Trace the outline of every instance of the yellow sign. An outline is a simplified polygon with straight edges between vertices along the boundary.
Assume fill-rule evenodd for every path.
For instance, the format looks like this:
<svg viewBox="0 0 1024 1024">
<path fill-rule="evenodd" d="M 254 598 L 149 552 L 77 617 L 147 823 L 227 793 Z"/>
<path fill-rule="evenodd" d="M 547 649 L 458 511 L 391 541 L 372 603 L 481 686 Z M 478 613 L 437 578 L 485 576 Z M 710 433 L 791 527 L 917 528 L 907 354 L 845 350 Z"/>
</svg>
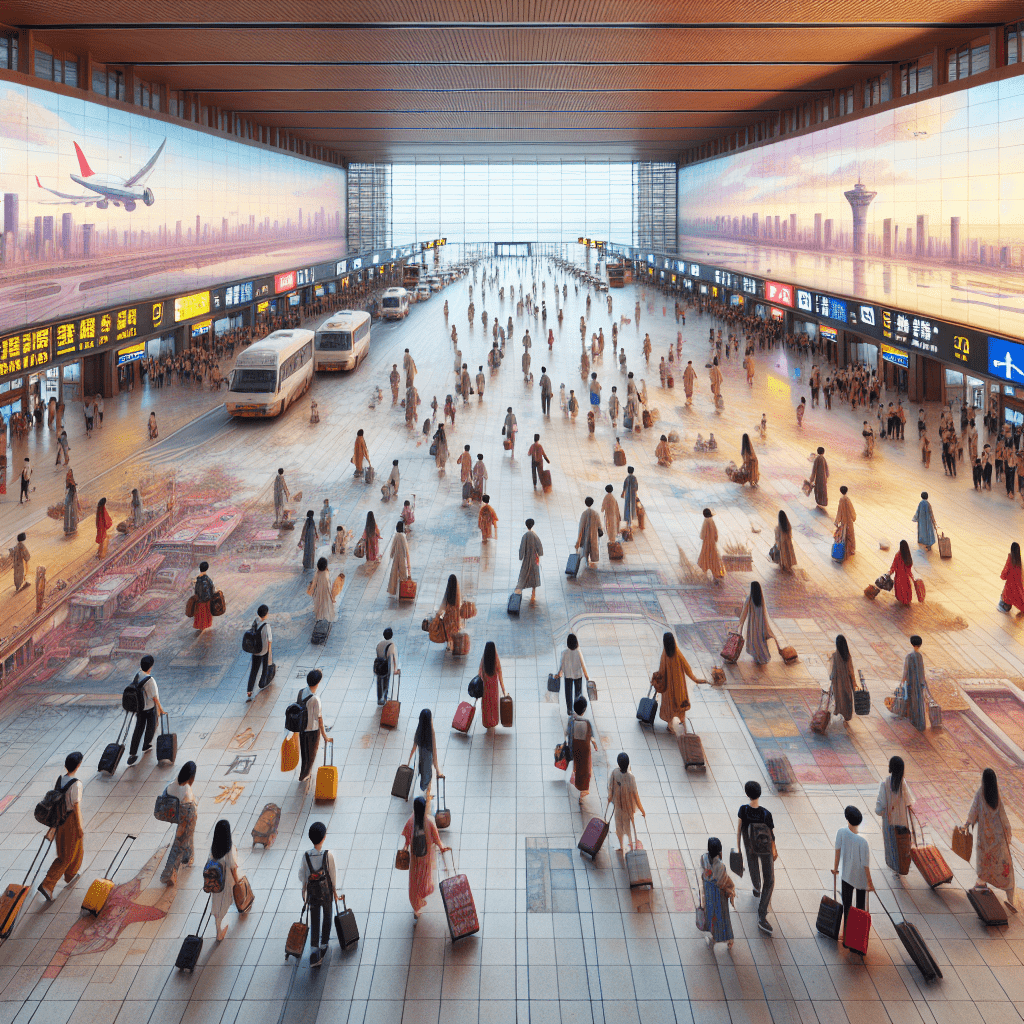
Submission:
<svg viewBox="0 0 1024 1024">
<path fill-rule="evenodd" d="M 174 302 L 174 311 L 175 321 L 179 322 L 209 313 L 211 308 L 210 301 L 210 294 L 208 290 L 176 298 Z"/>
<path fill-rule="evenodd" d="M 270 308 L 270 304 L 269 300 L 265 300 L 258 303 L 256 309 L 257 315 L 267 312 Z M 347 284 L 347 278 L 345 283 Z"/>
</svg>

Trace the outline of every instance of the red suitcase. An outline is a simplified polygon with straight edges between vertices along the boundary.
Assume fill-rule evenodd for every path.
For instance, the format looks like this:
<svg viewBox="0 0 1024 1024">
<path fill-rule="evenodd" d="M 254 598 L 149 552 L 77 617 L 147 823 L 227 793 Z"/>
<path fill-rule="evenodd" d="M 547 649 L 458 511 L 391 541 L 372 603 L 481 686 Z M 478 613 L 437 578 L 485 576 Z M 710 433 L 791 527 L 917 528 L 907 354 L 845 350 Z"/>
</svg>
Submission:
<svg viewBox="0 0 1024 1024">
<path fill-rule="evenodd" d="M 441 855 L 446 877 L 440 881 L 439 888 L 451 936 L 453 941 L 473 934 L 481 930 L 472 892 L 466 875 L 455 873 L 454 855 L 452 855 L 452 873 L 448 872 L 447 863 Z"/>
<path fill-rule="evenodd" d="M 399 581 L 399 590 L 398 594 L 399 600 L 414 600 L 417 592 L 417 583 L 411 579 Z"/>
<path fill-rule="evenodd" d="M 867 953 L 869 937 L 871 926 L 871 915 L 866 909 L 862 910 L 856 907 L 851 907 L 847 917 L 843 941 L 843 945 L 852 951 L 862 955 Z"/>
<path fill-rule="evenodd" d="M 609 830 L 608 814 L 603 818 L 597 817 L 591 818 L 578 844 L 581 855 L 585 854 L 593 860 L 597 857 L 607 837 Z"/>
<path fill-rule="evenodd" d="M 732 631 L 728 636 L 721 651 L 721 656 L 724 661 L 731 664 L 735 664 L 743 650 L 744 643 L 744 639 L 742 635 Z"/>
<path fill-rule="evenodd" d="M 464 656 L 468 655 L 470 647 L 470 638 L 468 633 L 464 631 L 460 631 L 455 634 L 452 643 L 452 652 L 453 656 Z"/>
<path fill-rule="evenodd" d="M 473 723 L 475 715 L 476 701 L 471 704 L 465 700 L 459 704 L 452 721 L 452 728 L 464 734 L 468 733 Z"/>
<path fill-rule="evenodd" d="M 943 856 L 936 846 L 923 843 L 923 831 L 916 819 L 916 815 L 911 811 L 909 816 L 911 824 L 912 840 L 910 855 L 912 861 L 933 890 L 939 885 L 952 882 L 953 874 Z"/>
</svg>

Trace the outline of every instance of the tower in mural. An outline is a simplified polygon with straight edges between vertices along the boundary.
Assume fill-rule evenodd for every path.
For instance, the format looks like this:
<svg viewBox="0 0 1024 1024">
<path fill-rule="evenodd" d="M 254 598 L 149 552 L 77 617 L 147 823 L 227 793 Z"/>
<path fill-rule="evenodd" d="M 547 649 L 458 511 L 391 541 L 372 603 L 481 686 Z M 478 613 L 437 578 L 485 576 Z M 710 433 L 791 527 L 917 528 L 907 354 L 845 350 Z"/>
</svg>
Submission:
<svg viewBox="0 0 1024 1024">
<path fill-rule="evenodd" d="M 862 254 L 865 250 L 865 237 L 866 217 L 868 206 L 878 193 L 866 190 L 859 180 L 852 189 L 843 194 L 851 206 L 853 217 L 853 249 L 855 253 Z"/>
</svg>

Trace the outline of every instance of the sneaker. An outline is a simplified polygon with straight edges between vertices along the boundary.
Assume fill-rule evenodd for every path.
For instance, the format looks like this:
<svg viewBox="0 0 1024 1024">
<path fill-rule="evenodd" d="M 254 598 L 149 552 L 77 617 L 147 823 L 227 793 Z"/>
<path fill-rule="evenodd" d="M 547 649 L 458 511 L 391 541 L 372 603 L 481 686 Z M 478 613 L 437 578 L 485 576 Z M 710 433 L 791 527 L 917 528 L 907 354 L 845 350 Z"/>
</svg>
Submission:
<svg viewBox="0 0 1024 1024">
<path fill-rule="evenodd" d="M 127 763 L 128 766 L 134 765 L 138 760 L 138 755 L 133 754 L 128 756 Z"/>
<path fill-rule="evenodd" d="M 756 889 L 752 889 L 752 895 L 755 899 L 759 899 L 760 897 L 760 890 Z"/>
<path fill-rule="evenodd" d="M 758 929 L 763 933 L 769 935 L 773 935 L 773 929 L 770 923 L 766 920 L 758 920 Z"/>
<path fill-rule="evenodd" d="M 323 960 L 323 954 L 319 948 L 310 953 L 310 966 L 313 968 L 320 967 Z"/>
<path fill-rule="evenodd" d="M 53 898 L 51 894 L 45 890 L 44 886 L 41 882 L 37 888 L 47 902 L 52 902 Z"/>
<path fill-rule="evenodd" d="M 252 691 L 247 691 L 246 702 L 251 702 L 253 699 L 253 695 Z"/>
</svg>

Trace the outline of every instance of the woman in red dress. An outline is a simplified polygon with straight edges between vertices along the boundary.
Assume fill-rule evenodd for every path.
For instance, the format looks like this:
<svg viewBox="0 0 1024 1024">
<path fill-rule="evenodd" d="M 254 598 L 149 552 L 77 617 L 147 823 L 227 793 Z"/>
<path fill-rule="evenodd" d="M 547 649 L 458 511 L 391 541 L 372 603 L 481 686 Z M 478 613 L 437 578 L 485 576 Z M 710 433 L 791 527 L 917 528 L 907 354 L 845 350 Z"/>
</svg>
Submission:
<svg viewBox="0 0 1024 1024">
<path fill-rule="evenodd" d="M 195 580 L 194 587 L 195 606 L 193 619 L 194 629 L 200 632 L 212 626 L 211 602 L 215 591 L 212 581 L 207 574 L 209 566 L 208 562 L 204 561 L 199 564 L 199 574 Z"/>
<path fill-rule="evenodd" d="M 1013 606 L 1024 613 L 1024 585 L 1022 585 L 1022 567 L 1020 546 L 1017 542 L 1013 542 L 1000 578 L 1006 582 L 1001 595 L 1000 609 L 1005 612 L 1009 612 Z"/>
<path fill-rule="evenodd" d="M 111 517 L 106 508 L 107 499 L 104 497 L 99 500 L 96 511 L 96 526 L 97 530 L 96 541 L 98 548 L 98 559 L 101 560 L 106 557 L 109 540 L 109 530 L 113 526 Z"/>
<path fill-rule="evenodd" d="M 500 718 L 499 697 L 498 690 L 500 685 L 502 694 L 506 693 L 503 678 L 500 660 L 497 654 L 495 645 L 492 641 L 487 641 L 478 670 L 484 688 L 482 702 L 482 721 L 485 729 L 492 729 L 498 725 Z"/>
<path fill-rule="evenodd" d="M 889 570 L 894 578 L 894 594 L 897 600 L 906 607 L 910 605 L 914 594 L 912 569 L 913 563 L 909 545 L 905 540 L 901 540 L 898 551 Z"/>
</svg>

